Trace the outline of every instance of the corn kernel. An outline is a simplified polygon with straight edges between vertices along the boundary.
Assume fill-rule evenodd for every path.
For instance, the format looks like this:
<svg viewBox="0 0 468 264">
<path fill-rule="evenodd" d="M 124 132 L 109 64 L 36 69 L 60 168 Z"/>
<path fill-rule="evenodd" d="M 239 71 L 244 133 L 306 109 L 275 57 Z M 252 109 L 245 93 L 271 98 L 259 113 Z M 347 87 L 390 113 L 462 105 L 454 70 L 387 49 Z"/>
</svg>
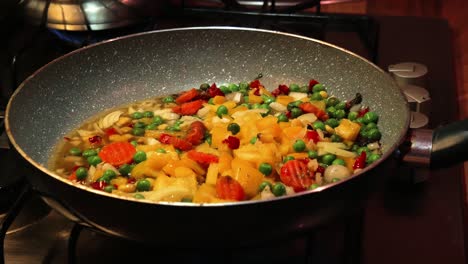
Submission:
<svg viewBox="0 0 468 264">
<path fill-rule="evenodd" d="M 320 91 L 319 93 L 323 99 L 326 99 L 328 97 L 328 93 L 325 91 Z"/>
</svg>

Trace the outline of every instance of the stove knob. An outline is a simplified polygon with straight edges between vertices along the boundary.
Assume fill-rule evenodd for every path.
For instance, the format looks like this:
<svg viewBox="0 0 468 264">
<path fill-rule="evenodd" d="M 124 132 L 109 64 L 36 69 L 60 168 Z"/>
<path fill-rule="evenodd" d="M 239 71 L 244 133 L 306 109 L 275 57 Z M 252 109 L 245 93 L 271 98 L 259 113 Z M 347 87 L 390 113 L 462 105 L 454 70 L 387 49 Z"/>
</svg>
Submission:
<svg viewBox="0 0 468 264">
<path fill-rule="evenodd" d="M 400 86 L 410 84 L 424 87 L 426 86 L 426 82 L 425 78 L 428 72 L 428 68 L 422 64 L 411 62 L 405 62 L 403 63 L 394 64 L 388 66 L 388 70 L 393 77 Z"/>
<path fill-rule="evenodd" d="M 406 97 L 406 98 L 409 103 L 410 108 L 412 116 L 410 127 L 413 128 L 423 128 L 427 127 L 429 121 L 428 116 L 430 116 L 431 110 L 430 104 L 431 102 L 429 92 L 425 89 L 421 87 L 413 85 L 402 85 L 401 88 Z"/>
</svg>

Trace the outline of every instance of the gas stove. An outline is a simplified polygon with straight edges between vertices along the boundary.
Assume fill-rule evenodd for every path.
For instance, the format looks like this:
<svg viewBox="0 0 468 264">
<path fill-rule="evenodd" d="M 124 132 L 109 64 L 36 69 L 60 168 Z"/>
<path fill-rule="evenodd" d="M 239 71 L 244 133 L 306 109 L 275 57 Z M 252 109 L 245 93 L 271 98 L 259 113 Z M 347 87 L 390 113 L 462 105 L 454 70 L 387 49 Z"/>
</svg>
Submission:
<svg viewBox="0 0 468 264">
<path fill-rule="evenodd" d="M 377 170 L 378 177 L 369 185 L 372 189 L 364 208 L 356 210 L 354 214 L 301 235 L 253 247 L 221 250 L 199 249 L 161 249 L 109 236 L 73 223 L 57 212 L 49 209 L 28 186 L 22 177 L 16 157 L 4 142 L 0 155 L 0 194 L 7 202 L 1 203 L 4 238 L 4 262 L 9 263 L 65 263 L 134 262 L 149 259 L 163 263 L 242 263 L 465 263 L 463 174 L 461 166 L 430 172 L 428 180 L 420 182 L 419 171 L 395 165 L 390 161 Z M 105 39 L 138 32 L 170 28 L 200 26 L 231 26 L 260 28 L 287 32 L 324 40 L 352 51 L 372 61 L 385 70 L 404 61 L 426 66 L 428 70 L 423 85 L 431 99 L 431 111 L 426 112 L 428 119 L 427 127 L 434 128 L 457 119 L 457 105 L 450 30 L 446 20 L 410 17 L 375 17 L 355 15 L 311 13 L 299 11 L 276 12 L 274 8 L 256 10 L 254 6 L 246 9 L 216 7 L 178 6 L 163 15 L 134 26 L 98 32 L 72 32 L 53 30 L 24 23 L 21 16 L 16 17 L 14 22 L 1 31 L 4 36 L 0 56 L 1 110 L 17 85 L 41 66 L 58 57 L 81 46 Z"/>
</svg>

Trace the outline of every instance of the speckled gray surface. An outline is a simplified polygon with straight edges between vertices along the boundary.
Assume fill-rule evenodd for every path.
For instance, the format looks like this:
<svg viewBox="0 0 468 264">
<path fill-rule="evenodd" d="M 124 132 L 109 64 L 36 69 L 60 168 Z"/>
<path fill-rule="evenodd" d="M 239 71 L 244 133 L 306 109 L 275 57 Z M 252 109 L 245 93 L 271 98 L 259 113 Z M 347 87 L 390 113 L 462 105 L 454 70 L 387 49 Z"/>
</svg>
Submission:
<svg viewBox="0 0 468 264">
<path fill-rule="evenodd" d="M 357 91 L 363 94 L 364 103 L 379 113 L 384 146 L 387 150 L 397 143 L 407 126 L 409 115 L 404 98 L 390 77 L 361 59 L 343 51 L 311 40 L 271 32 L 221 28 L 205 28 L 155 32 L 109 42 L 73 53 L 47 66 L 25 82 L 12 99 L 7 110 L 7 122 L 16 143 L 31 158 L 42 165 L 46 164 L 52 148 L 61 137 L 84 120 L 101 111 L 115 106 L 150 97 L 167 94 L 198 86 L 203 82 L 222 84 L 231 82 L 248 81 L 263 73 L 262 82 L 270 89 L 276 88 L 278 84 L 306 83 L 313 78 L 325 84 L 330 94 L 342 98 L 352 98 Z"/>
</svg>

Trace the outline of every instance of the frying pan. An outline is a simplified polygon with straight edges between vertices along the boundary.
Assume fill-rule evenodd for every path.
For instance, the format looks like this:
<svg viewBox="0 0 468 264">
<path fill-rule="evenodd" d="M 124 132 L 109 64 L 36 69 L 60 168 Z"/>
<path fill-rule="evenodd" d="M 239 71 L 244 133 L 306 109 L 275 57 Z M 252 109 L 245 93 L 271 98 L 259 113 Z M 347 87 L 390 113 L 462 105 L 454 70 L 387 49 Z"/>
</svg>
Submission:
<svg viewBox="0 0 468 264">
<path fill-rule="evenodd" d="M 43 67 L 21 84 L 9 101 L 6 112 L 6 127 L 10 140 L 29 168 L 28 179 L 49 205 L 72 220 L 109 234 L 156 245 L 187 246 L 227 246 L 248 244 L 295 234 L 313 228 L 358 206 L 366 191 L 366 180 L 379 165 L 393 153 L 407 139 L 410 114 L 405 98 L 391 77 L 370 62 L 346 50 L 314 39 L 278 32 L 245 28 L 205 27 L 164 30 L 138 34 L 89 46 L 66 55 Z M 263 74 L 262 83 L 271 90 L 279 84 L 306 83 L 313 78 L 325 84 L 331 94 L 340 98 L 351 98 L 359 91 L 363 97 L 363 104 L 379 112 L 383 151 L 382 158 L 357 174 L 342 181 L 313 190 L 267 201 L 250 201 L 220 204 L 154 203 L 118 196 L 76 185 L 47 169 L 46 165 L 54 146 L 62 137 L 89 117 L 109 108 L 146 98 L 179 92 L 206 82 L 219 84 L 253 80 L 259 73 Z M 435 131 L 433 137 L 445 143 L 433 145 L 437 152 L 435 165 L 467 158 L 466 128 L 468 124 L 466 120 L 445 130 Z M 412 143 L 418 149 L 406 148 L 408 153 L 423 154 L 431 150 L 430 143 Z M 458 149 L 457 159 L 452 159 L 450 148 L 453 144 Z M 452 132 L 460 132 L 457 139 Z"/>
</svg>

